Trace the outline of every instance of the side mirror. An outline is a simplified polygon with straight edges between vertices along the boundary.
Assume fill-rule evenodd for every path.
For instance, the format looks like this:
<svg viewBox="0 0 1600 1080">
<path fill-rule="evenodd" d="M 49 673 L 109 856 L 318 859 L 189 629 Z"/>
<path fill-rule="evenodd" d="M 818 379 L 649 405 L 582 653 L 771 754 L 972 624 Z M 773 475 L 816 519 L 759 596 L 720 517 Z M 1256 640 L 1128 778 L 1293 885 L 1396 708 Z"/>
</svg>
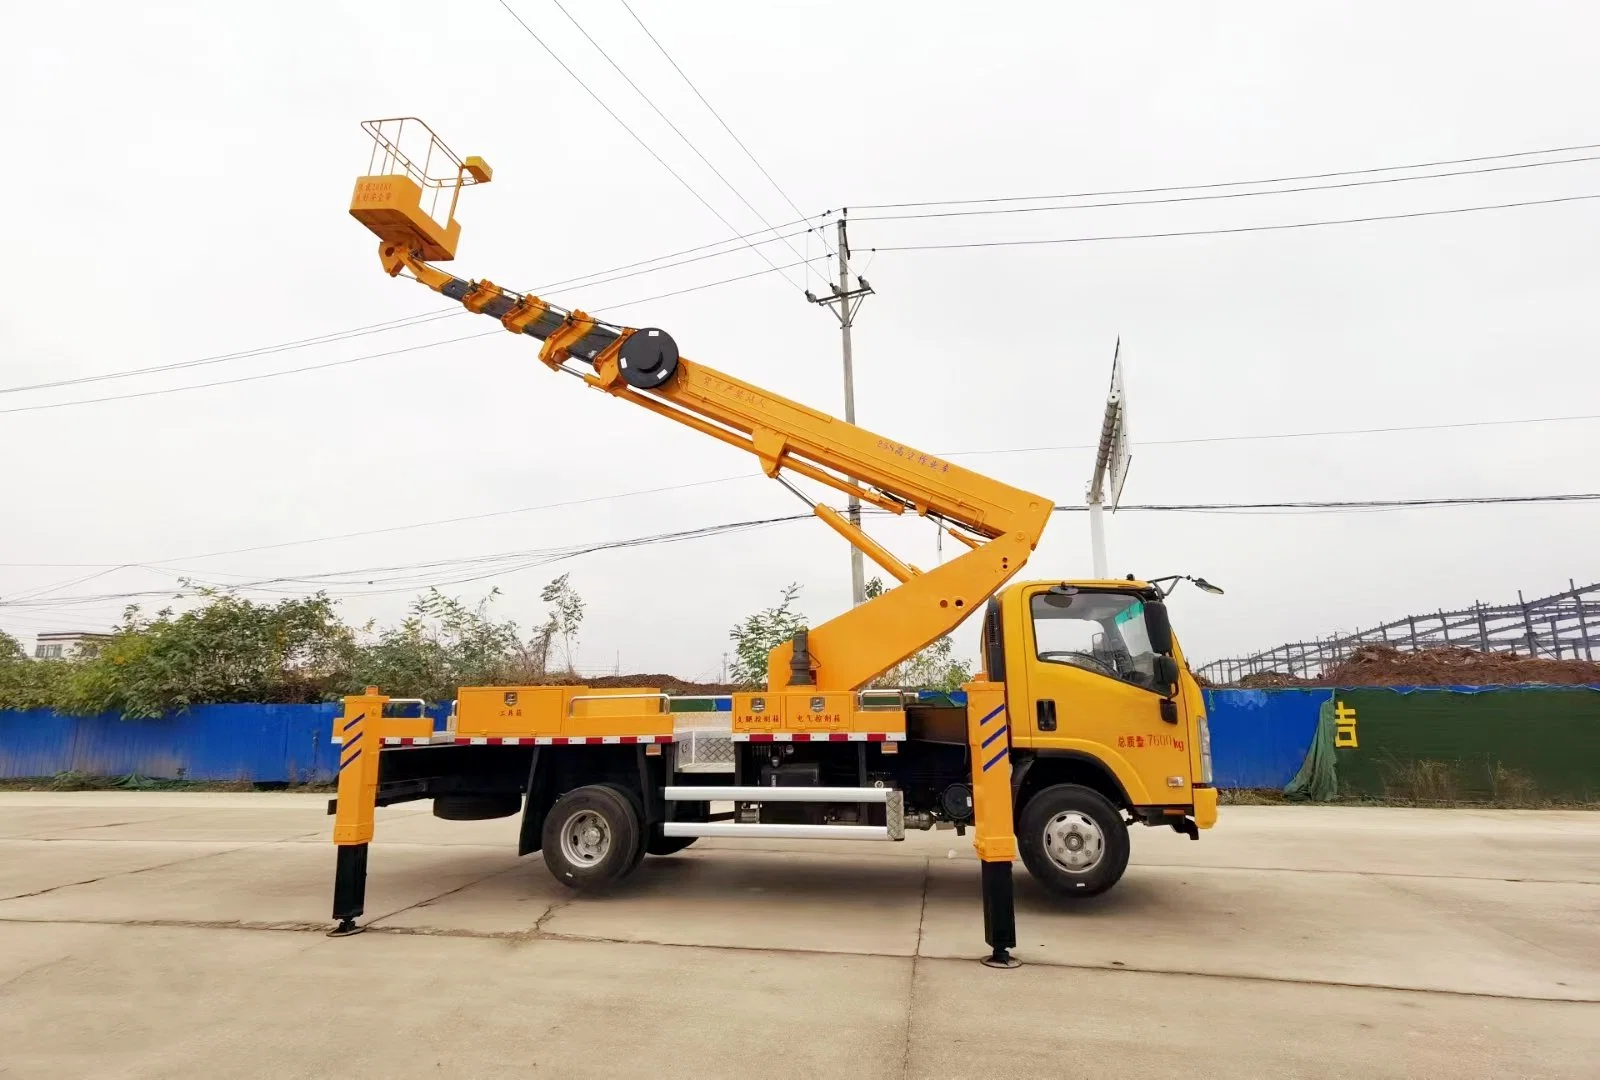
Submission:
<svg viewBox="0 0 1600 1080">
<path fill-rule="evenodd" d="M 1158 655 L 1154 661 L 1154 680 L 1155 688 L 1165 697 L 1170 697 L 1176 690 L 1180 675 L 1178 663 L 1175 658 L 1167 655 Z"/>
<path fill-rule="evenodd" d="M 1170 619 L 1164 601 L 1152 600 L 1144 603 L 1144 617 L 1146 629 L 1153 651 L 1159 656 L 1169 656 L 1173 652 L 1174 644 Z"/>
</svg>

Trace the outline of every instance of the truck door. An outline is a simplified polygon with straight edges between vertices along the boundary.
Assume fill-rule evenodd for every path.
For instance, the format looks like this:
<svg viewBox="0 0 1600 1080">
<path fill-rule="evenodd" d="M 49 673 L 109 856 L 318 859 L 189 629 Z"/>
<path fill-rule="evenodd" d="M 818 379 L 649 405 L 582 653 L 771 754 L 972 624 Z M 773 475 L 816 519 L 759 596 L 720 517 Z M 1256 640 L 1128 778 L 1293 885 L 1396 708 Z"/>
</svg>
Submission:
<svg viewBox="0 0 1600 1080">
<path fill-rule="evenodd" d="M 1017 744 L 1043 751 L 1073 751 L 1098 758 L 1111 767 L 1135 805 L 1186 805 L 1192 802 L 1188 739 L 1184 725 L 1163 720 L 1162 695 L 1156 688 L 1155 659 L 1143 621 L 1144 601 L 1136 592 L 1043 585 L 1031 589 L 1024 598 L 1024 699 L 1011 705 Z"/>
</svg>

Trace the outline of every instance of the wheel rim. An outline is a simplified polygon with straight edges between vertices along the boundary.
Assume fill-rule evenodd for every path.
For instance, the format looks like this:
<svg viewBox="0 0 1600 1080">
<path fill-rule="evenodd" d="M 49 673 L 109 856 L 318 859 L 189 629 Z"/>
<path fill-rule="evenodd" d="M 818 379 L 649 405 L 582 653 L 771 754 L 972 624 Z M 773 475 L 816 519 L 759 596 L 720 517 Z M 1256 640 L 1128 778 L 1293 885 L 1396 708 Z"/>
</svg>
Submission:
<svg viewBox="0 0 1600 1080">
<path fill-rule="evenodd" d="M 603 860 L 609 852 L 612 837 L 610 826 L 598 812 L 583 809 L 566 819 L 561 831 L 561 851 L 567 861 L 578 866 L 592 866 Z"/>
<path fill-rule="evenodd" d="M 1044 832 L 1044 848 L 1052 863 L 1065 872 L 1073 874 L 1083 874 L 1095 868 L 1103 858 L 1105 850 L 1105 834 L 1092 818 L 1079 811 L 1065 811 L 1056 815 L 1046 824 Z"/>
</svg>

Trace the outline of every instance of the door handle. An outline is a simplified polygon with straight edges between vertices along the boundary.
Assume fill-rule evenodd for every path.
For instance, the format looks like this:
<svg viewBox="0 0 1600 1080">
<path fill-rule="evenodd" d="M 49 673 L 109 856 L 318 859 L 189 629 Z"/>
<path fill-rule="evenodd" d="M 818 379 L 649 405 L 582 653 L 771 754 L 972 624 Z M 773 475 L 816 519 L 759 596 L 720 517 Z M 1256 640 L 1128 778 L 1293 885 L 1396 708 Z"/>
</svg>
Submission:
<svg viewBox="0 0 1600 1080">
<path fill-rule="evenodd" d="M 1055 731 L 1057 727 L 1057 720 L 1055 702 L 1051 699 L 1039 699 L 1036 703 L 1036 710 L 1037 728 L 1041 731 Z"/>
</svg>

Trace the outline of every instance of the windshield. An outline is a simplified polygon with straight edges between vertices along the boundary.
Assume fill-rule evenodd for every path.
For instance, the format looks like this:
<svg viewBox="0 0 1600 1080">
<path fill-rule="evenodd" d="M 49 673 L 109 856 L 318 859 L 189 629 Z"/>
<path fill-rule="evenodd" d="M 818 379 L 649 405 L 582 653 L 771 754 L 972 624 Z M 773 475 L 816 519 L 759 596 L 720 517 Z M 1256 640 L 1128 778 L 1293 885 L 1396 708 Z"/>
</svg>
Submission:
<svg viewBox="0 0 1600 1080">
<path fill-rule="evenodd" d="M 1049 663 L 1061 663 L 1152 689 L 1154 682 L 1154 656 L 1144 618 L 1144 603 L 1139 596 L 1123 593 L 1075 591 L 1070 593 L 1052 591 L 1035 594 L 1030 601 L 1037 659 Z"/>
</svg>

